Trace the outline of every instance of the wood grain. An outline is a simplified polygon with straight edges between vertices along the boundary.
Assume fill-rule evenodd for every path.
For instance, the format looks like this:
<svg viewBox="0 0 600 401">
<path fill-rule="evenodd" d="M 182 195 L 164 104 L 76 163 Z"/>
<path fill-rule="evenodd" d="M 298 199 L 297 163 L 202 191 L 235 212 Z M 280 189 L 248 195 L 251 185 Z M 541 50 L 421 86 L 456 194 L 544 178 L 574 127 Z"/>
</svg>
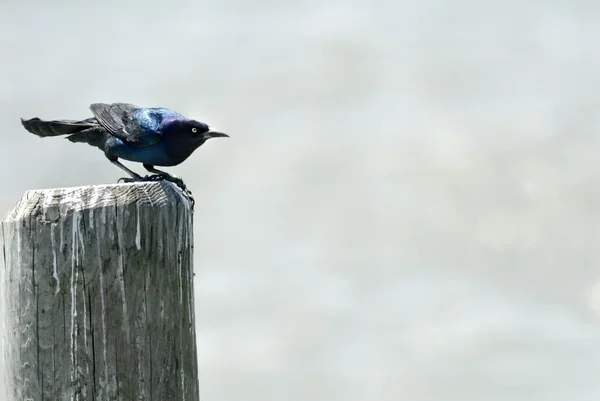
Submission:
<svg viewBox="0 0 600 401">
<path fill-rule="evenodd" d="M 2 290 L 3 341 L 7 381 L 7 401 L 113 400 L 176 400 L 199 400 L 193 294 L 193 245 L 192 212 L 188 200 L 169 182 L 139 183 L 28 191 L 2 223 L 1 238 L 4 253 L 0 259 L 0 286 Z"/>
</svg>

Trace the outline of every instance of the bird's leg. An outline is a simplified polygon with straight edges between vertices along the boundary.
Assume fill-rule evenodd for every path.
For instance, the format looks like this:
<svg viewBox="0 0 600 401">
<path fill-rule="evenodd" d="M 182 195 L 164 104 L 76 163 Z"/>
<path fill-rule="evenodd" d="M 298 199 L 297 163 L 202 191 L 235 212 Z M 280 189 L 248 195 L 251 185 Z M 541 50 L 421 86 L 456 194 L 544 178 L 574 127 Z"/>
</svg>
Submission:
<svg viewBox="0 0 600 401">
<path fill-rule="evenodd" d="M 119 179 L 118 182 L 132 182 L 142 180 L 143 178 L 139 175 L 131 170 L 121 163 L 119 162 L 117 158 L 113 159 L 108 159 L 115 165 L 128 173 L 132 178 L 128 178 L 124 177 Z"/>
<path fill-rule="evenodd" d="M 194 207 L 195 201 L 192 195 L 192 193 L 187 187 L 181 178 L 172 175 L 166 172 L 157 169 L 152 165 L 147 164 L 143 164 L 144 168 L 145 168 L 150 172 L 157 174 L 158 175 L 146 177 L 145 179 L 154 179 L 154 177 L 158 177 L 158 179 L 164 179 L 171 182 L 175 184 L 181 189 L 184 196 L 188 198 L 191 203 L 192 208 Z"/>
<path fill-rule="evenodd" d="M 167 180 L 174 183 L 179 186 L 182 190 L 186 190 L 187 188 L 182 179 L 178 177 L 172 175 L 166 172 L 157 169 L 152 165 L 147 164 L 143 164 L 144 168 L 150 172 L 157 174 L 159 178 Z"/>
</svg>

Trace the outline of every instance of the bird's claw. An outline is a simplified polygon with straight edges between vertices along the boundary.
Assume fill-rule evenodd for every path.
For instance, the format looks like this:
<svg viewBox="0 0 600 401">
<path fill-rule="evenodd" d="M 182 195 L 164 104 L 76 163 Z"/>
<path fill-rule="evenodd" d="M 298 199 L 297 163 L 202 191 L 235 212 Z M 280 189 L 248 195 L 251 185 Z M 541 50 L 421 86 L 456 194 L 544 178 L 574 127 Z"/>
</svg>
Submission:
<svg viewBox="0 0 600 401">
<path fill-rule="evenodd" d="M 186 188 L 187 189 L 182 189 L 182 193 L 185 198 L 190 202 L 191 209 L 193 210 L 195 204 L 195 200 L 190 190 Z"/>
<path fill-rule="evenodd" d="M 152 175 L 147 175 L 143 177 L 139 177 L 135 178 L 131 177 L 123 177 L 118 180 L 118 183 L 124 182 L 125 183 L 139 182 L 156 181 L 165 180 L 173 183 L 180 188 L 184 197 L 190 201 L 192 209 L 193 209 L 195 202 L 194 198 L 191 191 L 187 187 L 184 182 L 181 178 L 169 175 L 154 174 Z"/>
<path fill-rule="evenodd" d="M 154 175 L 147 175 L 142 178 L 143 181 L 158 181 L 164 179 L 164 177 L 160 175 L 156 174 L 152 174 Z"/>
<path fill-rule="evenodd" d="M 178 186 L 181 190 L 184 197 L 186 197 L 191 204 L 192 209 L 193 209 L 195 202 L 194 198 L 191 191 L 189 190 L 182 179 L 178 177 L 172 176 L 168 175 L 170 176 L 162 176 L 161 178 L 171 182 Z"/>
<path fill-rule="evenodd" d="M 137 182 L 141 180 L 143 178 L 141 177 L 136 178 L 130 177 L 122 177 L 116 182 L 118 183 L 122 183 L 120 182 L 126 183 Z"/>
<path fill-rule="evenodd" d="M 183 190 L 183 191 L 187 191 L 187 187 L 181 178 L 175 177 L 171 177 L 167 179 L 172 182 Z"/>
</svg>

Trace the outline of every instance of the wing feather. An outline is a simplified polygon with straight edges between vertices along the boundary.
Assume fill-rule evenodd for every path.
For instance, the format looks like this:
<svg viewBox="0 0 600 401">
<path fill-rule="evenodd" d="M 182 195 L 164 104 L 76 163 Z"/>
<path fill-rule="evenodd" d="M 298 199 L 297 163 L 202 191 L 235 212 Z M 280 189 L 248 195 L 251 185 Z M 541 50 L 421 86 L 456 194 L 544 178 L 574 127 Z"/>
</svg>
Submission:
<svg viewBox="0 0 600 401">
<path fill-rule="evenodd" d="M 142 147 L 150 146 L 159 142 L 161 138 L 160 132 L 149 132 L 145 130 L 135 121 L 134 114 L 134 110 L 140 107 L 131 104 L 121 103 L 108 104 L 96 103 L 89 106 L 99 124 L 112 135 L 135 146 Z"/>
</svg>

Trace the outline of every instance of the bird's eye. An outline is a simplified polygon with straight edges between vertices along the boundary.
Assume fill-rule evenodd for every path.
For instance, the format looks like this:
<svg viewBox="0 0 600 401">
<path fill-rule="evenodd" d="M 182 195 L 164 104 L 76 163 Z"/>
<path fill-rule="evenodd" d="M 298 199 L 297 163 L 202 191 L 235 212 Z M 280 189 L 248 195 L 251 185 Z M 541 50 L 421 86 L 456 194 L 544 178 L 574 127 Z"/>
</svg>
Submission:
<svg viewBox="0 0 600 401">
<path fill-rule="evenodd" d="M 195 127 L 194 127 L 190 130 L 194 133 L 198 132 L 197 131 L 197 128 Z"/>
</svg>

